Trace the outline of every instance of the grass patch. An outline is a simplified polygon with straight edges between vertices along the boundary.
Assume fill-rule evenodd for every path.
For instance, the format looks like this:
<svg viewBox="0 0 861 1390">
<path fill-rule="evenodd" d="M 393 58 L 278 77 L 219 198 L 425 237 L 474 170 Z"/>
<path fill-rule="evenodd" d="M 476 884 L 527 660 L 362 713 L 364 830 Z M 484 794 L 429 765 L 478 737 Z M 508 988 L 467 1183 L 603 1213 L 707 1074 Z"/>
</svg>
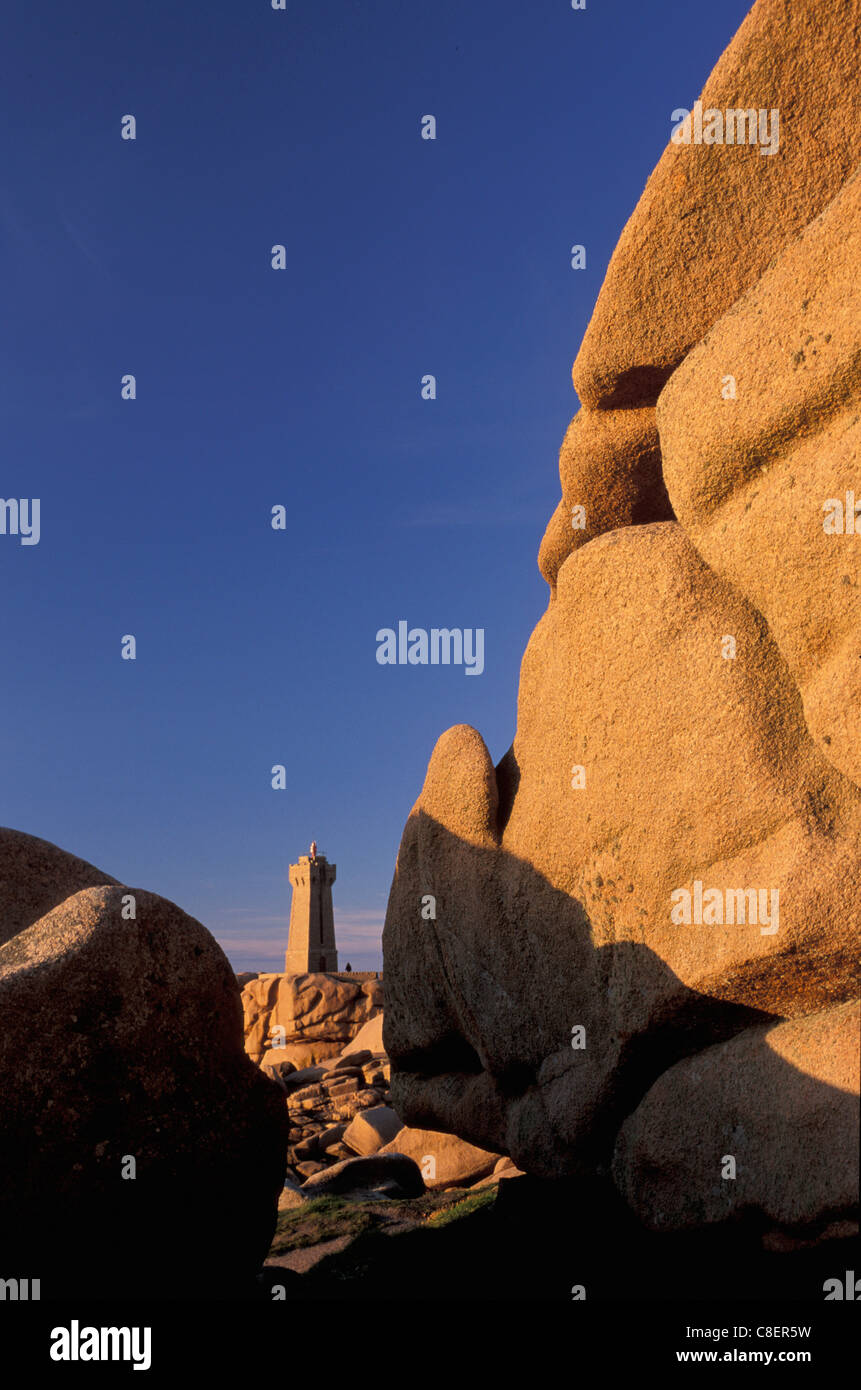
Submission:
<svg viewBox="0 0 861 1390">
<path fill-rule="evenodd" d="M 433 1228 L 439 1228 L 461 1219 L 486 1206 L 492 1205 L 497 1195 L 496 1186 L 490 1185 L 484 1188 L 433 1212 L 426 1219 L 425 1224 Z"/>
<path fill-rule="evenodd" d="M 279 1212 L 270 1254 L 275 1255 L 312 1246 L 324 1241 L 342 1236 L 355 1237 L 372 1229 L 377 1225 L 377 1217 L 362 1205 L 334 1196 L 324 1196 L 305 1203 L 300 1207 Z"/>
<path fill-rule="evenodd" d="M 302 1278 L 298 1296 L 312 1300 L 322 1298 L 384 1300 L 414 1297 L 416 1288 L 425 1290 L 422 1296 L 447 1297 L 453 1287 L 461 1298 L 465 1286 L 473 1297 L 476 1291 L 490 1284 L 501 1263 L 494 1232 L 493 1211 L 496 1189 L 492 1187 L 447 1201 L 453 1194 L 428 1194 L 421 1206 L 430 1199 L 438 1204 L 435 1210 L 414 1211 L 417 1223 L 406 1229 L 391 1231 L 386 1222 L 364 1232 L 344 1250 L 330 1254 Z"/>
<path fill-rule="evenodd" d="M 403 1201 L 382 1200 L 359 1202 L 336 1195 L 325 1195 L 279 1213 L 270 1252 L 271 1257 L 283 1255 L 345 1236 L 351 1243 L 349 1249 L 325 1259 L 322 1266 L 334 1280 L 362 1278 L 370 1274 L 380 1262 L 387 1268 L 392 1256 L 392 1246 L 406 1250 L 402 1242 L 416 1236 L 423 1247 L 430 1237 L 426 1232 L 446 1227 L 462 1230 L 466 1224 L 462 1219 L 491 1207 L 496 1197 L 496 1186 L 490 1186 L 475 1192 L 427 1192 L 420 1198 Z"/>
</svg>

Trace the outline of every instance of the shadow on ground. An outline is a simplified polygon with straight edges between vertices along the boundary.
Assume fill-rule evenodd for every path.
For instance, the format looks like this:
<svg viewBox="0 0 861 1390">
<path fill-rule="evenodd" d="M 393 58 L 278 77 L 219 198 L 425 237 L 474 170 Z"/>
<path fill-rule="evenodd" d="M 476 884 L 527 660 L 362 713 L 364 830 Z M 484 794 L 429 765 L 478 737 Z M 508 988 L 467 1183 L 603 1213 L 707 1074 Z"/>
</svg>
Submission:
<svg viewBox="0 0 861 1390">
<path fill-rule="evenodd" d="M 823 1282 L 860 1266 L 861 1252 L 857 1238 L 829 1239 L 821 1244 L 779 1253 L 763 1249 L 764 1224 L 749 1215 L 736 1224 L 688 1234 L 654 1234 L 644 1230 L 607 1179 L 539 1180 L 528 1176 L 501 1181 L 498 1187 L 429 1196 L 416 1202 L 329 1203 L 325 1212 L 292 1212 L 280 1228 L 269 1259 L 320 1241 L 322 1258 L 303 1274 L 270 1262 L 262 1280 L 270 1297 L 279 1284 L 287 1301 L 379 1299 L 506 1300 L 572 1301 L 574 1286 L 584 1286 L 586 1301 L 785 1300 L 823 1302 Z"/>
</svg>

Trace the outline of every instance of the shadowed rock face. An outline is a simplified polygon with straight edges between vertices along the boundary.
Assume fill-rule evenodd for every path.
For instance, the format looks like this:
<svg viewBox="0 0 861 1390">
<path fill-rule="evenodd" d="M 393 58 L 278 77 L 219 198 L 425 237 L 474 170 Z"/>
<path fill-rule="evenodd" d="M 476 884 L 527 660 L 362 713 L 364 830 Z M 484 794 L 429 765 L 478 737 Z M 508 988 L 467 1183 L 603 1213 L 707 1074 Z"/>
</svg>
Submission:
<svg viewBox="0 0 861 1390">
<path fill-rule="evenodd" d="M 759 0 L 705 87 L 703 106 L 780 108 L 780 152 L 762 157 L 756 147 L 670 146 L 617 246 L 573 374 L 584 405 L 568 432 L 559 461 L 564 498 L 543 539 L 540 562 L 552 596 L 523 656 L 515 744 L 495 769 L 478 732 L 460 725 L 440 738 L 402 840 L 384 932 L 387 1003 L 384 1028 L 395 1105 L 407 1124 L 452 1131 L 544 1177 L 608 1167 L 619 1127 L 669 1069 L 754 1031 L 735 1075 L 767 1107 L 768 1086 L 758 1079 L 764 1026 L 832 1009 L 857 995 L 858 902 L 853 880 L 861 838 L 861 804 L 853 755 L 858 676 L 846 655 L 858 625 L 851 598 L 856 563 L 822 546 L 854 539 L 821 535 L 823 501 L 854 485 L 847 468 L 859 394 L 858 309 L 846 309 L 859 217 L 844 128 L 859 98 L 855 77 L 861 5 L 799 7 Z M 778 1222 L 794 1207 L 780 1187 L 776 1113 L 762 1117 L 764 1177 L 748 1204 Z M 834 1180 L 796 1205 L 808 1222 L 845 1205 L 844 1169 L 825 1163 Z M 802 1109 L 820 1029 L 781 1070 L 785 1091 Z M 760 905 L 777 904 L 779 921 L 729 924 L 728 904 L 753 887 Z M 708 895 L 709 915 L 687 922 L 679 916 L 680 890 Z M 808 528 L 767 524 L 792 485 L 791 516 Z M 585 507 L 586 527 L 571 528 L 571 507 Z M 425 895 L 435 898 L 435 919 L 422 912 Z M 688 1207 L 681 1221 L 711 1219 Z M 680 1082 L 678 1106 L 692 1103 Z M 826 1067 L 818 1091 L 833 1087 Z"/>
<path fill-rule="evenodd" d="M 772 1026 L 747 1030 L 733 1039 L 677 1064 L 662 1075 L 620 1131 L 613 1165 L 618 1185 L 648 1227 L 663 1230 L 728 1220 L 753 1207 L 784 1228 L 802 1228 L 857 1209 L 858 1186 L 857 1157 L 859 1114 L 859 1006 L 857 1001 Z M 732 1159 L 732 1178 L 721 1175 L 727 1159 Z"/>
<path fill-rule="evenodd" d="M 40 1278 L 43 1299 L 79 1294 L 168 1297 L 240 1292 L 259 1270 L 270 1243 L 285 1169 L 286 1115 L 282 1093 L 244 1054 L 240 996 L 230 964 L 208 931 L 174 905 L 148 892 L 124 888 L 53 846 L 9 830 L 0 834 L 0 879 L 13 899 L 15 932 L 0 949 L 0 1237 L 7 1274 Z M 101 886 L 80 887 L 81 876 L 103 879 Z M 134 897 L 135 918 L 128 918 L 128 894 Z M 47 898 L 55 904 L 38 916 Z"/>
</svg>

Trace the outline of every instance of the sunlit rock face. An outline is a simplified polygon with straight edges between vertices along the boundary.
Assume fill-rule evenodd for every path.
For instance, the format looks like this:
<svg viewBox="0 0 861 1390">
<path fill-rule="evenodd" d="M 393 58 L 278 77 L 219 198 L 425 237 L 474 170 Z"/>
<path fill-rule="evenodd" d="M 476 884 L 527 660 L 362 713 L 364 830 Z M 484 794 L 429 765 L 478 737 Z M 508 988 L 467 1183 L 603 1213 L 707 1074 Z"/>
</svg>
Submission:
<svg viewBox="0 0 861 1390">
<path fill-rule="evenodd" d="M 823 1015 L 856 996 L 859 910 L 855 879 L 861 824 L 856 729 L 861 675 L 856 536 L 825 531 L 826 501 L 861 489 L 858 461 L 858 309 L 850 267 L 858 262 L 858 183 L 852 180 L 849 128 L 857 122 L 861 4 L 793 6 L 757 3 L 704 87 L 702 108 L 779 110 L 779 149 L 764 155 L 757 146 L 670 143 L 621 237 L 573 371 L 582 404 L 559 455 L 563 497 L 542 544 L 540 562 L 552 595 L 522 660 L 515 743 L 495 769 L 478 732 L 460 725 L 440 738 L 400 847 L 385 926 L 386 1038 L 395 1104 L 407 1124 L 454 1132 L 545 1177 L 609 1168 L 622 1124 L 667 1073 L 750 1032 L 750 1046 L 728 1054 L 727 1071 L 765 1113 L 761 1162 L 770 1169 L 750 1201 L 776 1223 L 796 1208 L 811 1223 L 843 1191 L 780 1194 L 778 1109 L 770 1126 L 761 1037 L 781 1020 Z M 816 1052 L 826 1028 L 809 1030 L 781 1067 L 784 1112 L 827 1114 L 835 1081 Z M 629 1136 L 627 1165 L 617 1156 L 619 1184 L 637 1207 L 636 1146 Z M 690 1105 L 685 1072 L 653 1108 L 666 1125 L 668 1098 Z M 683 1202 L 681 1224 L 715 1218 Z"/>
<path fill-rule="evenodd" d="M 861 176 L 856 174 L 689 356 L 667 384 L 658 405 L 665 474 L 681 522 L 705 562 L 761 611 L 800 691 L 808 729 L 826 758 L 856 783 L 861 783 L 861 550 L 861 515 L 854 516 L 855 504 L 861 511 L 861 411 L 859 407 L 859 266 L 861 262 Z M 709 385 L 735 367 L 737 398 L 725 402 Z"/>
<path fill-rule="evenodd" d="M 244 981 L 241 995 L 244 1019 L 245 1051 L 258 1064 L 264 1059 L 270 1046 L 278 1049 L 280 1061 L 291 1061 L 297 1067 L 304 1067 L 339 1055 L 343 1048 L 383 1006 L 383 985 L 380 979 L 347 978 L 325 973 L 286 974 L 282 973 L 260 973 Z"/>
</svg>

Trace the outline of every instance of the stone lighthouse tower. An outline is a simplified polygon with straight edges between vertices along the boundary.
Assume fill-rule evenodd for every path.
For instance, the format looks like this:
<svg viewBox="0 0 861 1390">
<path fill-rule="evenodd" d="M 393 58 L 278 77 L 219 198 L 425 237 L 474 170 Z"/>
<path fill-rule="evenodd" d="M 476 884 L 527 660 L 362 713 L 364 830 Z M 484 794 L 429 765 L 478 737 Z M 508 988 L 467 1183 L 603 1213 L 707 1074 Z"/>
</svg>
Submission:
<svg viewBox="0 0 861 1390">
<path fill-rule="evenodd" d="M 299 974 L 312 972 L 337 972 L 338 964 L 333 913 L 332 886 L 336 877 L 336 866 L 317 853 L 316 842 L 312 842 L 309 854 L 299 857 L 298 863 L 290 866 L 289 876 L 293 891 L 287 949 L 285 959 L 285 974 Z"/>
</svg>

